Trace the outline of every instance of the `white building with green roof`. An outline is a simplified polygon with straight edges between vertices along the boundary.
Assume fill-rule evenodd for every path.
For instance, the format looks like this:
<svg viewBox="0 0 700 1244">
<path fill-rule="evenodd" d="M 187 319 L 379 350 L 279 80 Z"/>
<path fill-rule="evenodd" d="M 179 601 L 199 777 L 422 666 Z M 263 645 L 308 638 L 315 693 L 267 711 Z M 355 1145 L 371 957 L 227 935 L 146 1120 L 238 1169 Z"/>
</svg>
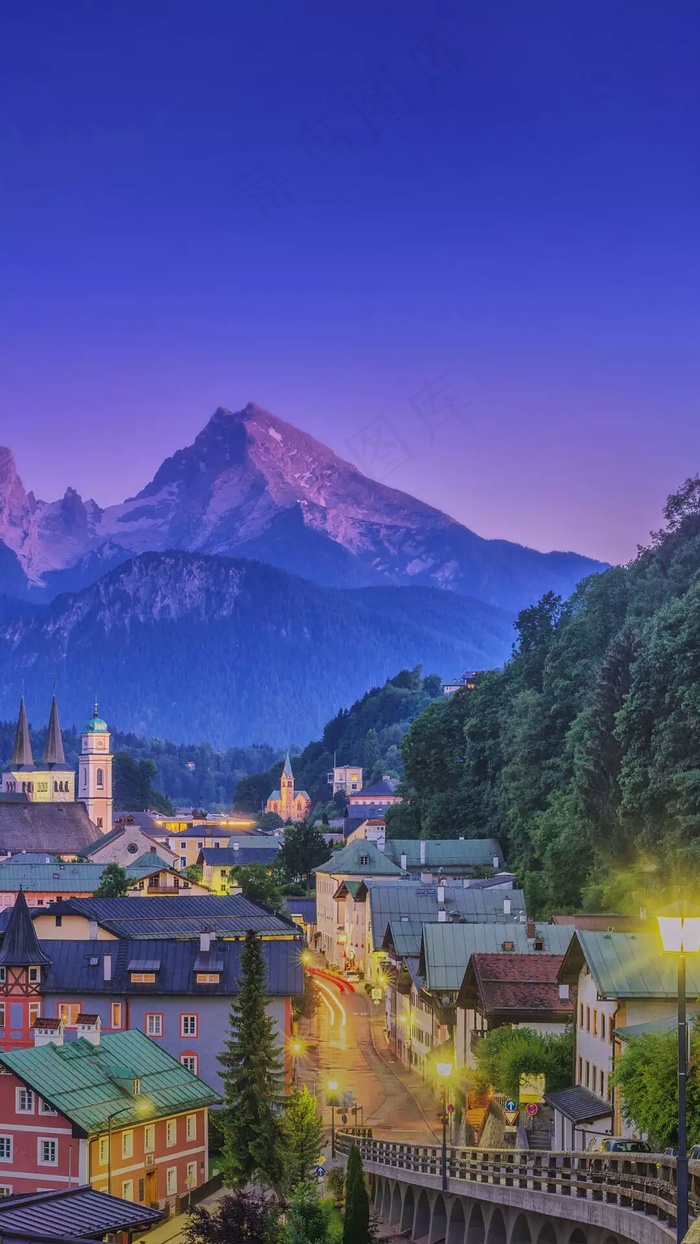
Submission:
<svg viewBox="0 0 700 1244">
<path fill-rule="evenodd" d="M 365 926 L 366 910 L 364 902 L 357 904 L 354 899 L 359 884 L 368 879 L 380 879 L 387 882 L 399 882 L 402 878 L 401 868 L 388 859 L 382 850 L 371 840 L 357 839 L 333 854 L 329 860 L 315 869 L 317 905 L 317 944 L 329 964 L 365 972 Z"/>
</svg>

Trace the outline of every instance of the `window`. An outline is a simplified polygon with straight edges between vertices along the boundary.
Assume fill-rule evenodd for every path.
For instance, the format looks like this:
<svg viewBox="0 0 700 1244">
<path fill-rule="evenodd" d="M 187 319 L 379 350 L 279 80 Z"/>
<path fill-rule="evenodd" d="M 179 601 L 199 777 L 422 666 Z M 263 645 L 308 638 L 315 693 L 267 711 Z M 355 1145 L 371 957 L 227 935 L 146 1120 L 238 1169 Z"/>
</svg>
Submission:
<svg viewBox="0 0 700 1244">
<path fill-rule="evenodd" d="M 183 851 L 187 849 L 187 843 L 188 842 L 184 841 L 180 843 L 180 847 Z"/>
<path fill-rule="evenodd" d="M 149 1124 L 144 1127 L 144 1152 L 153 1152 L 155 1148 L 155 1124 Z"/>
<path fill-rule="evenodd" d="M 187 860 L 186 856 L 181 856 L 180 859 L 180 866 L 184 869 L 187 865 Z"/>
<path fill-rule="evenodd" d="M 197 1173 L 197 1162 L 188 1162 L 186 1170 L 186 1184 L 187 1188 L 191 1189 L 196 1187 Z"/>
<path fill-rule="evenodd" d="M 4 1028 L 6 1023 L 6 1005 L 4 1001 L 0 1003 L 0 1028 Z"/>
<path fill-rule="evenodd" d="M 579 1027 L 583 1028 L 584 1020 L 584 1006 L 583 1002 L 579 1002 Z"/>
<path fill-rule="evenodd" d="M 78 1016 L 81 1012 L 81 1003 L 65 1003 L 59 1002 L 57 1010 L 59 1019 L 62 1019 L 66 1027 L 76 1027 Z"/>
<path fill-rule="evenodd" d="M 175 1145 L 177 1140 L 177 1119 L 168 1119 L 166 1125 L 166 1146 L 171 1147 Z"/>
<path fill-rule="evenodd" d="M 605 1095 L 605 1077 L 603 1069 L 600 1069 L 599 1076 L 599 1093 L 600 1097 L 604 1099 Z"/>
<path fill-rule="evenodd" d="M 30 966 L 28 969 L 28 977 L 29 983 L 33 983 L 35 984 L 40 982 L 40 968 L 37 966 Z"/>
<path fill-rule="evenodd" d="M 39 1110 L 41 1115 L 56 1115 L 57 1111 L 48 1102 L 43 1099 L 40 1099 L 40 1105 Z"/>
<path fill-rule="evenodd" d="M 180 1057 L 181 1064 L 194 1074 L 198 1074 L 198 1059 L 196 1055 L 190 1054 L 185 1054 Z"/>
<path fill-rule="evenodd" d="M 62 925 L 62 915 L 56 915 L 55 918 L 55 927 L 61 927 Z"/>
<path fill-rule="evenodd" d="M 58 1160 L 58 1144 L 57 1140 L 50 1138 L 38 1138 L 38 1152 L 37 1159 L 39 1164 L 44 1165 L 56 1165 Z"/>
<path fill-rule="evenodd" d="M 202 842 L 198 842 L 197 845 L 198 850 L 201 850 L 203 846 L 203 844 Z"/>
<path fill-rule="evenodd" d="M 96 786 L 99 790 L 104 788 L 104 771 L 101 767 L 96 770 Z"/>
<path fill-rule="evenodd" d="M 121 1029 L 122 1025 L 122 1003 L 118 1002 L 111 1002 L 110 1018 L 111 1028 Z"/>
<path fill-rule="evenodd" d="M 213 972 L 200 972 L 196 974 L 196 982 L 203 984 L 211 984 L 218 983 L 220 978 L 220 974 Z"/>
<path fill-rule="evenodd" d="M 147 1036 L 159 1037 L 163 1035 L 163 1015 L 158 1013 L 150 1013 L 145 1016 L 146 1025 L 145 1029 Z"/>
<path fill-rule="evenodd" d="M 598 1037 L 598 1011 L 594 1008 L 592 1012 L 592 1031 L 594 1036 Z"/>
<path fill-rule="evenodd" d="M 0 1185 L 0 1198 L 5 1197 L 12 1195 L 13 1189 L 13 1185 Z"/>
<path fill-rule="evenodd" d="M 583 1061 L 581 1056 L 579 1056 L 578 1061 L 578 1083 L 581 1084 L 583 1083 Z"/>
<path fill-rule="evenodd" d="M 133 1130 L 126 1130 L 121 1133 L 121 1154 L 122 1158 L 131 1158 L 133 1155 Z"/>
<path fill-rule="evenodd" d="M 107 1165 L 108 1159 L 108 1137 L 100 1137 L 98 1144 L 98 1162 L 101 1167 Z"/>
<path fill-rule="evenodd" d="M 16 1088 L 16 1113 L 34 1113 L 34 1094 L 32 1090 L 21 1088 Z"/>
<path fill-rule="evenodd" d="M 585 1087 L 588 1088 L 590 1087 L 590 1064 L 587 1059 L 585 1062 Z M 594 1076 L 595 1074 L 595 1068 L 594 1070 Z"/>
<path fill-rule="evenodd" d="M 167 1168 L 166 1177 L 166 1195 L 173 1195 L 177 1193 L 177 1167 L 171 1167 Z"/>
<path fill-rule="evenodd" d="M 586 1031 L 590 1031 L 591 1025 L 591 1021 L 590 1006 L 586 1006 Z"/>
<path fill-rule="evenodd" d="M 197 1134 L 197 1118 L 196 1114 L 188 1114 L 186 1117 L 186 1139 L 189 1141 L 196 1140 Z"/>
<path fill-rule="evenodd" d="M 197 1036 L 197 1014 L 183 1014 L 181 1017 L 181 1036 Z"/>
<path fill-rule="evenodd" d="M 144 1202 L 145 1198 L 145 1181 L 142 1177 L 138 1182 L 138 1199 L 140 1203 Z"/>
<path fill-rule="evenodd" d="M 6 1135 L 0 1135 L 0 1161 L 12 1161 L 13 1155 L 13 1140 L 12 1136 Z"/>
<path fill-rule="evenodd" d="M 359 862 L 360 866 L 369 866 L 369 855 L 360 855 Z"/>
<path fill-rule="evenodd" d="M 156 977 L 154 972 L 131 972 L 130 977 L 132 983 L 155 983 Z"/>
<path fill-rule="evenodd" d="M 121 1196 L 123 1200 L 129 1201 L 133 1201 L 133 1180 L 129 1179 L 122 1182 L 122 1187 Z"/>
<path fill-rule="evenodd" d="M 39 1019 L 41 1015 L 41 1003 L 36 1001 L 34 1002 L 30 1002 L 28 1008 L 29 1024 L 30 1028 L 38 1018 Z"/>
</svg>

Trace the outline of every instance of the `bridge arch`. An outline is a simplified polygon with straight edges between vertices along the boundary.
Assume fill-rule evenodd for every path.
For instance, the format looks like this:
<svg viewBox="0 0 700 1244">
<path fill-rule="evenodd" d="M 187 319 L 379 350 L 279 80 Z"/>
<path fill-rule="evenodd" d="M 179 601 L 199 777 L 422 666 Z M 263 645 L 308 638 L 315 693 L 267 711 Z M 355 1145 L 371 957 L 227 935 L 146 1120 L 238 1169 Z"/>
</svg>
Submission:
<svg viewBox="0 0 700 1244">
<path fill-rule="evenodd" d="M 466 1244 L 485 1244 L 486 1232 L 485 1222 L 482 1208 L 479 1203 L 475 1203 L 472 1208 L 469 1218 L 466 1236 Z"/>
<path fill-rule="evenodd" d="M 414 1240 L 419 1240 L 429 1235 L 431 1222 L 431 1207 L 426 1189 L 421 1189 L 416 1206 L 412 1235 Z"/>
<path fill-rule="evenodd" d="M 389 1214 L 389 1222 L 393 1225 L 400 1224 L 401 1220 L 402 1201 L 400 1184 L 396 1181 L 393 1185 Z"/>
<path fill-rule="evenodd" d="M 499 1208 L 495 1207 L 492 1212 L 489 1221 L 486 1236 L 486 1244 L 508 1244 L 506 1226 L 503 1214 Z M 474 1241 L 469 1240 L 467 1244 L 474 1244 Z"/>
<path fill-rule="evenodd" d="M 568 1244 L 588 1244 L 588 1240 L 585 1231 L 580 1227 L 576 1227 L 571 1233 L 568 1238 Z"/>
<path fill-rule="evenodd" d="M 453 1202 L 449 1218 L 446 1237 L 446 1244 L 466 1244 L 466 1220 L 464 1204 L 462 1198 L 456 1197 Z"/>
<path fill-rule="evenodd" d="M 556 1229 L 551 1221 L 545 1221 L 542 1226 L 537 1237 L 537 1244 L 558 1244 L 558 1239 Z"/>
<path fill-rule="evenodd" d="M 412 1231 L 415 1215 L 415 1202 L 413 1188 L 410 1183 L 406 1188 L 403 1200 L 400 1222 L 401 1232 Z"/>
<path fill-rule="evenodd" d="M 510 1237 L 510 1244 L 533 1244 L 530 1226 L 526 1217 L 523 1213 L 520 1213 L 515 1220 Z"/>
<path fill-rule="evenodd" d="M 433 1203 L 430 1230 L 429 1239 L 429 1244 L 439 1244 L 440 1241 L 445 1241 L 447 1233 L 447 1212 L 443 1195 L 440 1191 L 435 1198 Z"/>
</svg>

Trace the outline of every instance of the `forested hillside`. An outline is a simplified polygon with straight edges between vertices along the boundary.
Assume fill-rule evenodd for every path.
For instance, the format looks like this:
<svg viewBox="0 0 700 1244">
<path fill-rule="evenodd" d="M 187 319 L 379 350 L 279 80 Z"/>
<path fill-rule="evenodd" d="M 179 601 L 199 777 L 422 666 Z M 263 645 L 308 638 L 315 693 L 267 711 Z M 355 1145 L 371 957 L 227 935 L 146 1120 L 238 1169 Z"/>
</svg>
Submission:
<svg viewBox="0 0 700 1244">
<path fill-rule="evenodd" d="M 700 867 L 700 476 L 668 500 L 664 526 L 631 564 L 584 580 L 567 603 L 551 593 L 518 616 L 515 653 L 502 670 L 482 673 L 474 690 L 431 705 L 414 724 L 403 743 L 407 800 L 390 813 L 390 834 L 496 836 L 523 877 L 533 913 L 589 905 L 604 909 L 638 906 L 652 890 L 660 892 L 696 878 Z"/>
<path fill-rule="evenodd" d="M 365 783 L 385 774 L 400 778 L 403 774 L 401 743 L 412 722 L 438 697 L 442 697 L 441 679 L 436 675 L 422 677 L 421 667 L 410 670 L 403 670 L 383 686 L 372 689 L 348 709 L 341 710 L 326 726 L 320 740 L 309 743 L 293 761 L 296 790 L 307 789 L 314 804 L 329 801 L 331 792 L 326 780 L 336 755 L 338 764 L 363 765 Z M 236 809 L 257 812 L 272 790 L 279 785 L 281 765 L 277 763 L 266 771 L 241 780 L 236 791 L 235 804 Z"/>
</svg>

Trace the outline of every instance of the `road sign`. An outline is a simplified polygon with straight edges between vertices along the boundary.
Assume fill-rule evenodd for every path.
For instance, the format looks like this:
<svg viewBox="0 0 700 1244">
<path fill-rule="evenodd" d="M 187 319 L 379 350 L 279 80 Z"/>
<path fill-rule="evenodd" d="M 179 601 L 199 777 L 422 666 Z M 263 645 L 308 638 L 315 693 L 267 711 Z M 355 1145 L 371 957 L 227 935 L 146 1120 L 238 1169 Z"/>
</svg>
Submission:
<svg viewBox="0 0 700 1244">
<path fill-rule="evenodd" d="M 504 1109 L 504 1116 L 507 1124 L 511 1126 L 515 1124 L 518 1118 L 519 1113 L 517 1109 L 512 1110 Z"/>
<path fill-rule="evenodd" d="M 341 1120 L 343 1124 L 347 1124 L 348 1118 L 347 1114 L 344 1112 L 341 1116 Z"/>
<path fill-rule="evenodd" d="M 316 1166 L 316 1174 L 319 1179 L 324 1177 L 326 1173 L 326 1169 L 323 1165 Z"/>
<path fill-rule="evenodd" d="M 543 1101 L 546 1085 L 546 1077 L 542 1074 L 538 1075 L 524 1074 L 520 1076 L 519 1097 L 520 1104 L 530 1103 L 539 1103 Z"/>
<path fill-rule="evenodd" d="M 450 1103 L 450 1104 L 447 1105 L 447 1112 L 450 1114 L 454 1113 L 455 1109 L 454 1105 Z"/>
<path fill-rule="evenodd" d="M 382 991 L 379 987 L 374 987 L 371 992 L 372 1002 L 381 1002 L 382 998 Z"/>
<path fill-rule="evenodd" d="M 534 1117 L 538 1112 L 539 1106 L 534 1102 L 530 1102 L 526 1104 L 526 1111 L 529 1116 Z"/>
<path fill-rule="evenodd" d="M 508 1112 L 517 1111 L 518 1108 L 517 1103 L 514 1099 L 507 1099 L 504 1104 L 504 1110 Z"/>
</svg>

